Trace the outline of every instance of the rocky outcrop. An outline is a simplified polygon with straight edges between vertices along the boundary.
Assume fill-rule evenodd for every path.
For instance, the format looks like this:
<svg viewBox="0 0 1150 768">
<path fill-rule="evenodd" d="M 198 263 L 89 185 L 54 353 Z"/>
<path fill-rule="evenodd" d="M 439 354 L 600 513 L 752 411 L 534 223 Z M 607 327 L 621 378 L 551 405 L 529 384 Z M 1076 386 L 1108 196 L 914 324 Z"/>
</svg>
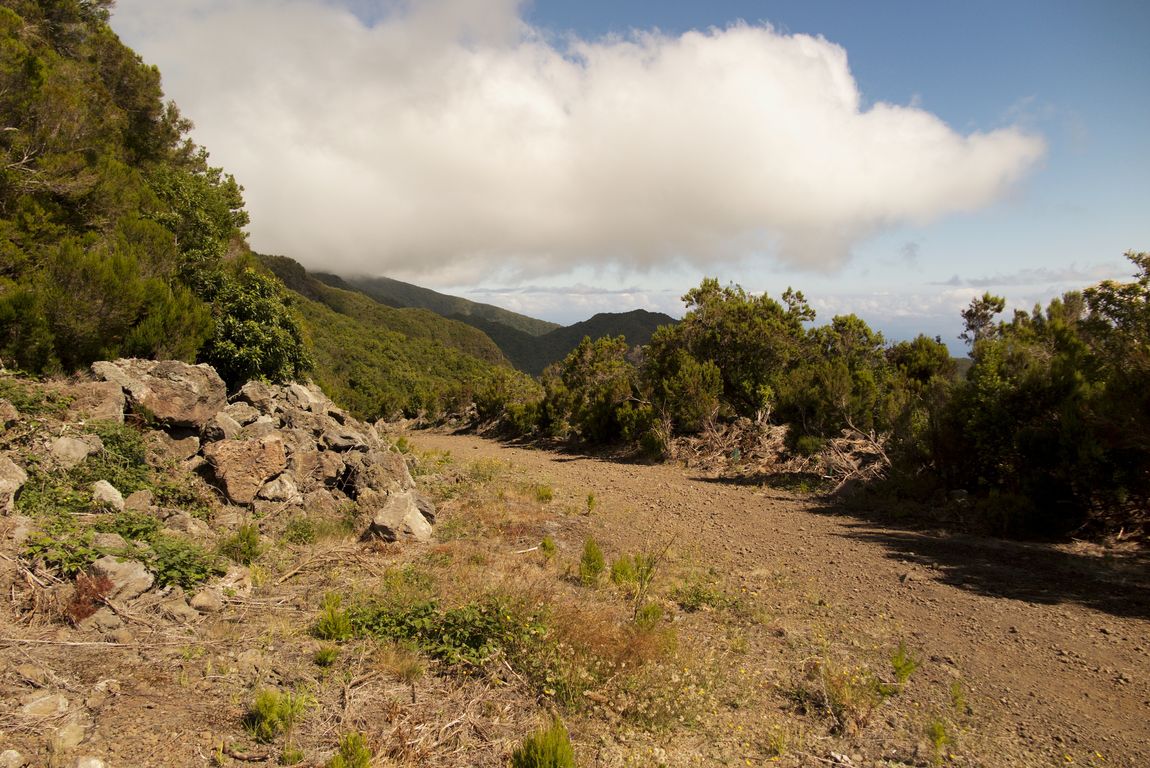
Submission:
<svg viewBox="0 0 1150 768">
<path fill-rule="evenodd" d="M 191 365 L 177 361 L 157 361 L 134 359 L 122 359 L 112 362 L 103 361 L 92 364 L 91 371 L 98 380 L 113 382 L 120 385 L 127 400 L 127 409 L 165 426 L 201 429 L 226 405 L 226 389 L 224 383 L 213 368 L 207 365 Z"/>
<path fill-rule="evenodd" d="M 0 455 L 0 514 L 10 515 L 14 510 L 15 499 L 27 480 L 27 474 L 23 469 L 6 456 Z"/>
<path fill-rule="evenodd" d="M 208 462 L 215 480 L 233 503 L 246 504 L 253 502 L 264 484 L 281 473 L 285 469 L 287 460 L 283 440 L 277 435 L 269 435 L 253 440 L 227 440 L 210 443 L 202 453 Z"/>
</svg>

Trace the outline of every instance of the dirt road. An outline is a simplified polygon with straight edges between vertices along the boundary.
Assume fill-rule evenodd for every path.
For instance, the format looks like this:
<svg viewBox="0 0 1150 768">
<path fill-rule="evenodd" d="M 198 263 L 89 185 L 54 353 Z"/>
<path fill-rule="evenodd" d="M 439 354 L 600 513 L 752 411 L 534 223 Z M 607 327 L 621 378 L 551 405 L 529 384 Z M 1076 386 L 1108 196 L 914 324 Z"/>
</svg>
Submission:
<svg viewBox="0 0 1150 768">
<path fill-rule="evenodd" d="M 509 446 L 473 436 L 415 432 L 408 437 L 420 451 L 450 451 L 457 460 L 494 459 L 511 463 L 527 477 L 549 485 L 575 508 L 591 493 L 596 501 L 591 515 L 574 515 L 561 533 L 574 540 L 588 530 L 616 549 L 652 547 L 672 539 L 679 561 L 704 564 L 753 586 L 773 616 L 764 630 L 801 636 L 814 626 L 833 642 L 872 648 L 903 640 L 922 661 L 921 678 L 936 687 L 960 680 L 973 717 L 963 743 L 977 765 L 1150 765 L 1150 599 L 1144 561 L 1115 557 L 1093 549 L 1017 543 L 891 528 L 844 515 L 820 503 L 753 483 L 735 484 L 704 476 L 680 466 L 648 466 Z"/>
</svg>

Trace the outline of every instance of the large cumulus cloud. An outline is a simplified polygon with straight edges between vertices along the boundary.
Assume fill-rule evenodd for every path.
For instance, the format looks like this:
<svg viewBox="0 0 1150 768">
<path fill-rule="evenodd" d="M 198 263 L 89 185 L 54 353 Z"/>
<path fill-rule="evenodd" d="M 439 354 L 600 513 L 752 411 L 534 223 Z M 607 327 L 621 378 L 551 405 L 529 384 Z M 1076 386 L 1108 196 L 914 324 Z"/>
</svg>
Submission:
<svg viewBox="0 0 1150 768">
<path fill-rule="evenodd" d="M 758 255 L 824 271 L 841 263 L 857 241 L 888 227 L 984 206 L 1005 193 L 1044 153 L 1043 140 L 1012 127 L 963 135 L 917 106 L 863 103 L 844 49 L 824 39 L 743 24 L 673 36 L 653 31 L 597 40 L 552 36 L 523 22 L 516 0 L 430 0 L 400 4 L 291 0 L 119 0 L 112 25 L 165 75 L 166 90 L 197 124 L 196 138 L 246 186 L 254 246 L 333 271 L 388 273 L 456 284 L 496 273 L 520 278 L 597 264 L 636 269 L 677 261 L 698 265 Z"/>
</svg>

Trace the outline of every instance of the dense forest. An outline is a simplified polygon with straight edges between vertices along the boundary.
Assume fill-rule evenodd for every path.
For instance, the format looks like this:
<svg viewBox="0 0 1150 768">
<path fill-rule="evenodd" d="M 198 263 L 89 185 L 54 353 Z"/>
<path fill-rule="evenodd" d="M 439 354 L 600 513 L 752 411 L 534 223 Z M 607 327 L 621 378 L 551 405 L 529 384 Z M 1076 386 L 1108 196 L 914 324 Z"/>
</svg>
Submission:
<svg viewBox="0 0 1150 768">
<path fill-rule="evenodd" d="M 1150 255 L 1130 252 L 1134 280 L 1099 284 L 1003 320 L 1004 298 L 986 294 L 963 313 L 972 366 L 961 376 L 941 340 L 922 337 L 892 345 L 853 314 L 819 325 L 803 294 L 789 289 L 778 300 L 709 278 L 686 294 L 684 320 L 658 328 L 641 349 L 621 336 L 588 337 L 537 380 L 511 368 L 506 355 L 474 323 L 498 321 L 499 313 L 470 317 L 476 306 L 444 305 L 471 326 L 417 308 L 393 308 L 329 276 L 318 280 L 288 258 L 255 256 L 247 246 L 242 188 L 187 137 L 192 126 L 162 94 L 159 72 L 122 44 L 107 24 L 110 0 L 0 1 L 0 365 L 38 375 L 71 374 L 97 359 L 133 356 L 210 362 L 232 388 L 252 377 L 277 381 L 310 376 L 358 416 L 369 418 L 464 411 L 473 405 L 479 421 L 500 421 L 510 433 L 566 438 L 593 444 L 625 444 L 657 457 L 675 440 L 738 419 L 788 426 L 787 450 L 796 455 L 814 455 L 845 429 L 877 436 L 893 463 L 886 481 L 894 497 L 928 499 L 968 493 L 976 519 L 1000 534 L 1049 536 L 1143 531 L 1150 493 Z M 527 339 L 564 331 L 531 324 L 517 333 Z"/>
</svg>

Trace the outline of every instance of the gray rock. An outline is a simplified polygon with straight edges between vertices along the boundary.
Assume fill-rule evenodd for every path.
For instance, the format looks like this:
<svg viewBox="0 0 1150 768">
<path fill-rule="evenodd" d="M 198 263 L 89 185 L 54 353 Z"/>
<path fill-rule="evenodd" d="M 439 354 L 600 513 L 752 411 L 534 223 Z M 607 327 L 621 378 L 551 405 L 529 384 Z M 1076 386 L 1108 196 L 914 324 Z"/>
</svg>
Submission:
<svg viewBox="0 0 1150 768">
<path fill-rule="evenodd" d="M 332 519 L 338 517 L 341 513 L 341 505 L 328 489 L 318 489 L 304 495 L 304 506 L 310 515 L 318 517 Z"/>
<path fill-rule="evenodd" d="M 0 514 L 11 514 L 14 510 L 16 497 L 28 479 L 25 471 L 6 456 L 0 455 Z"/>
<path fill-rule="evenodd" d="M 126 400 L 122 387 L 117 383 L 109 381 L 87 381 L 72 385 L 67 391 L 72 400 L 68 407 L 68 418 L 73 422 L 87 419 L 109 421 L 123 423 Z"/>
<path fill-rule="evenodd" d="M 94 561 L 88 569 L 89 576 L 96 578 L 107 577 L 112 585 L 106 596 L 111 599 L 129 600 L 138 596 L 149 589 L 154 584 L 154 576 L 142 563 L 134 560 L 123 559 L 108 554 Z"/>
<path fill-rule="evenodd" d="M 65 752 L 73 750 L 81 744 L 86 737 L 88 729 L 87 718 L 73 717 L 63 725 L 57 728 L 53 738 L 53 742 L 58 751 Z"/>
<path fill-rule="evenodd" d="M 368 448 L 367 442 L 362 434 L 342 427 L 327 430 L 322 435 L 322 442 L 329 449 L 338 452 L 344 452 L 356 450 L 365 452 Z"/>
<path fill-rule="evenodd" d="M 33 518 L 22 515 L 14 515 L 11 519 L 12 528 L 10 535 L 11 543 L 17 547 L 22 547 L 32 533 L 38 529 L 38 527 Z"/>
<path fill-rule="evenodd" d="M 390 543 L 401 539 L 425 542 L 433 539 L 433 528 L 419 510 L 414 493 L 407 491 L 394 493 L 388 496 L 381 507 L 373 514 L 371 523 L 363 538 L 379 538 Z"/>
<path fill-rule="evenodd" d="M 154 502 L 154 494 L 149 490 L 144 489 L 136 491 L 129 495 L 125 500 L 124 505 L 126 510 L 141 512 L 146 512 L 150 510 Z"/>
<path fill-rule="evenodd" d="M 212 589 L 204 589 L 193 596 L 189 602 L 189 606 L 196 611 L 200 613 L 217 613 L 223 609 L 224 605 L 223 599 L 219 591 Z"/>
<path fill-rule="evenodd" d="M 67 697 L 62 694 L 54 693 L 35 692 L 26 696 L 20 709 L 20 713 L 31 717 L 50 717 L 63 714 L 69 711 L 71 705 Z"/>
<path fill-rule="evenodd" d="M 107 768 L 105 761 L 98 757 L 89 755 L 78 757 L 74 765 L 74 768 Z"/>
<path fill-rule="evenodd" d="M 23 768 L 28 764 L 26 759 L 19 751 L 12 749 L 7 749 L 0 753 L 0 768 Z"/>
<path fill-rule="evenodd" d="M 174 510 L 164 518 L 165 527 L 169 529 L 183 533 L 196 540 L 201 540 L 211 536 L 211 528 L 204 522 L 184 510 Z"/>
<path fill-rule="evenodd" d="M 122 627 L 123 623 L 122 619 L 108 607 L 101 607 L 95 611 L 92 615 L 83 619 L 77 623 L 78 628 L 86 630 L 94 630 L 103 633 L 107 633 Z"/>
<path fill-rule="evenodd" d="M 0 398 L 0 426 L 7 427 L 18 420 L 21 414 L 9 400 Z"/>
<path fill-rule="evenodd" d="M 420 512 L 428 522 L 434 524 L 436 519 L 437 511 L 436 507 L 432 501 L 422 494 L 416 493 L 415 498 L 416 505 Z"/>
<path fill-rule="evenodd" d="M 280 424 L 279 420 L 275 416 L 269 415 L 262 415 L 254 421 L 242 428 L 238 436 L 240 439 L 256 439 L 274 434 L 278 431 Z"/>
<path fill-rule="evenodd" d="M 105 636 L 111 642 L 122 645 L 129 645 L 135 642 L 135 635 L 128 629 L 124 627 L 120 627 L 109 630 Z"/>
<path fill-rule="evenodd" d="M 121 536 L 115 533 L 97 533 L 93 536 L 92 543 L 93 548 L 100 552 L 110 553 L 127 549 L 128 545 L 127 541 Z"/>
<path fill-rule="evenodd" d="M 103 444 L 99 437 L 94 435 L 84 435 L 83 437 L 61 436 L 52 443 L 49 450 L 54 459 L 62 466 L 67 469 L 73 468 L 89 456 L 94 454 L 103 449 Z"/>
<path fill-rule="evenodd" d="M 230 404 L 224 408 L 223 412 L 241 426 L 245 426 L 255 421 L 260 415 L 260 411 L 247 402 L 239 401 Z"/>
<path fill-rule="evenodd" d="M 286 402 L 297 408 L 315 413 L 322 413 L 326 410 L 327 398 L 318 390 L 314 391 L 298 383 L 290 383 L 284 387 Z"/>
<path fill-rule="evenodd" d="M 114 362 L 103 361 L 92 364 L 92 372 L 99 379 L 118 383 L 125 393 L 131 411 L 144 413 L 166 426 L 202 429 L 226 404 L 226 388 L 216 371 L 208 365 L 191 365 L 177 361 L 157 361 L 133 359 L 121 359 Z"/>
<path fill-rule="evenodd" d="M 286 455 L 282 441 L 277 435 L 269 435 L 257 440 L 231 440 L 212 443 L 203 449 L 204 457 L 210 462 L 213 478 L 234 504 L 251 504 L 260 489 L 270 479 L 281 473 L 286 467 Z"/>
<path fill-rule="evenodd" d="M 174 437 L 162 431 L 152 431 L 148 437 L 149 446 L 159 459 L 164 462 L 182 462 L 197 454 L 200 449 L 200 441 L 198 437 L 190 435 L 179 438 Z"/>
<path fill-rule="evenodd" d="M 182 623 L 188 623 L 196 620 L 199 616 L 199 612 L 190 605 L 188 600 L 180 593 L 160 603 L 160 607 L 163 612 L 170 617 Z"/>
<path fill-rule="evenodd" d="M 243 427 L 225 411 L 214 415 L 205 427 L 203 431 L 203 436 L 206 441 L 215 441 L 235 438 Z"/>
<path fill-rule="evenodd" d="M 257 494 L 259 498 L 269 501 L 295 505 L 303 504 L 303 498 L 291 475 L 285 472 L 264 485 Z"/>
<path fill-rule="evenodd" d="M 125 507 L 125 501 L 120 491 L 114 487 L 111 483 L 105 480 L 100 480 L 95 482 L 89 487 L 94 501 L 101 506 L 117 511 L 123 511 Z"/>
<path fill-rule="evenodd" d="M 272 414 L 274 409 L 275 392 L 271 386 L 259 381 L 250 381 L 243 385 L 237 395 L 237 401 L 247 403 L 263 414 Z"/>
</svg>

